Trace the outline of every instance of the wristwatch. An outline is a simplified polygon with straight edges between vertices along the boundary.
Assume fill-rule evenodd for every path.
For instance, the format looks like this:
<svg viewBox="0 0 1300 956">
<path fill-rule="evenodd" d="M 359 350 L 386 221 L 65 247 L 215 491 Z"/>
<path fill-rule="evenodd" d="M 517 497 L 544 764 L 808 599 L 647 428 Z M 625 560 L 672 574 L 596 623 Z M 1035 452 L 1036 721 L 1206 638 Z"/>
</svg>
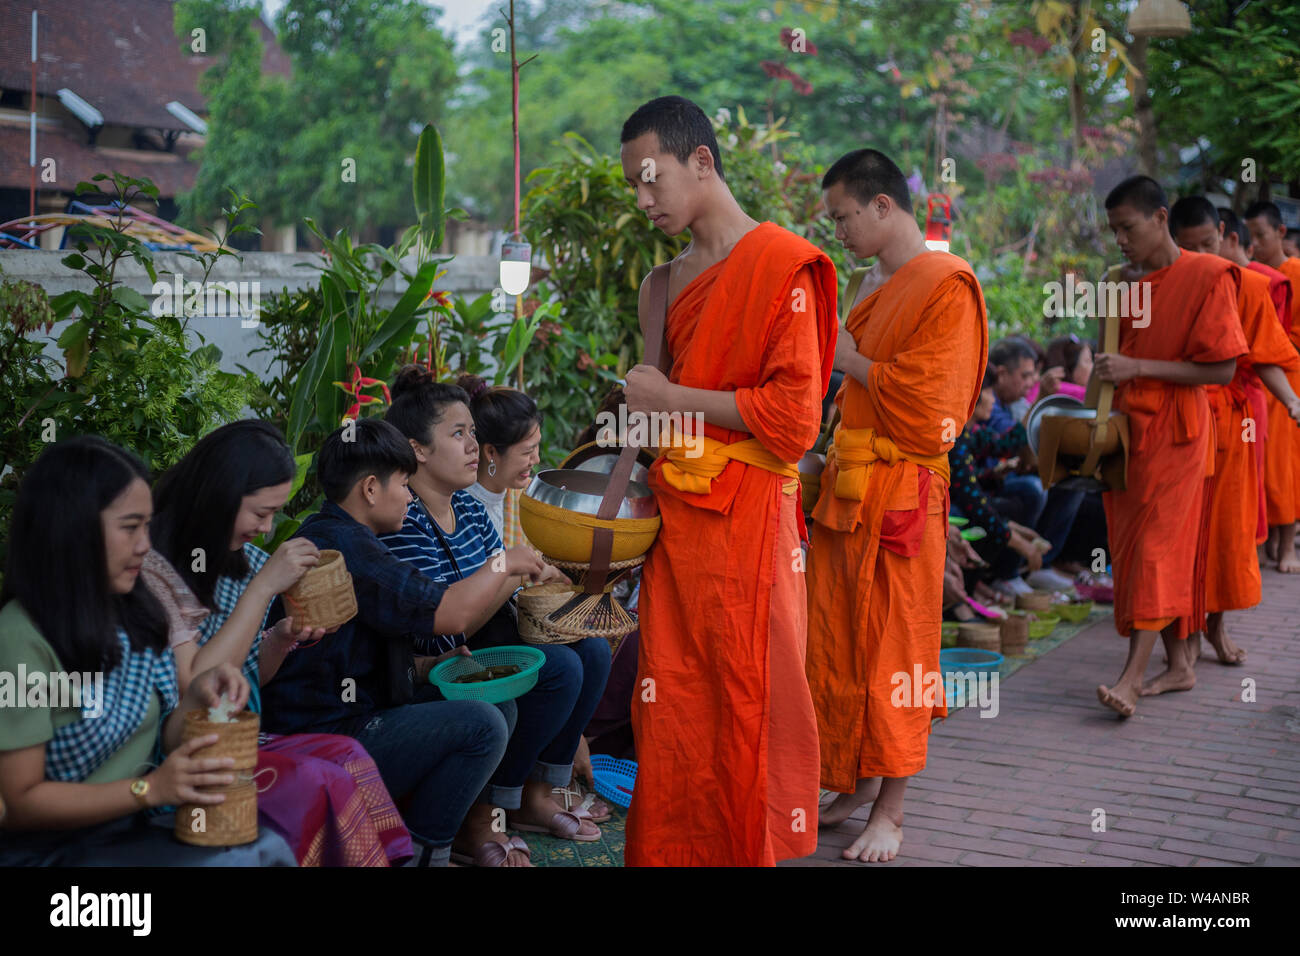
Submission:
<svg viewBox="0 0 1300 956">
<path fill-rule="evenodd" d="M 150 806 L 147 800 L 147 795 L 150 788 L 149 782 L 145 778 L 140 778 L 133 781 L 130 785 L 130 792 L 143 809 Z"/>
</svg>

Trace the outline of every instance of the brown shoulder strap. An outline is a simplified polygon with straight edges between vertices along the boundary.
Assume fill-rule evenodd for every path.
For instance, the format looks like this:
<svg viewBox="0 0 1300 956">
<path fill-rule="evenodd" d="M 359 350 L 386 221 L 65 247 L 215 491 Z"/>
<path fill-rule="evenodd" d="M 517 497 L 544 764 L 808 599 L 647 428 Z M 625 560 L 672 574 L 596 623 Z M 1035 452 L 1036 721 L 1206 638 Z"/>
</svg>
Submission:
<svg viewBox="0 0 1300 956">
<path fill-rule="evenodd" d="M 671 365 L 671 358 L 668 353 L 666 334 L 670 262 L 652 268 L 649 278 L 649 307 L 645 332 L 645 350 L 644 363 L 660 368 L 666 374 Z"/>
<path fill-rule="evenodd" d="M 666 373 L 671 366 L 671 358 L 668 354 L 666 333 L 669 263 L 652 268 L 649 278 L 649 298 L 647 319 L 644 334 L 645 347 L 644 364 L 656 366 Z M 625 496 L 631 473 L 640 448 L 629 442 L 623 448 L 608 481 L 606 491 L 597 512 L 597 519 L 608 521 L 615 518 Z M 598 528 L 593 531 L 591 563 L 585 579 L 586 591 L 593 594 L 601 593 L 608 577 L 612 553 L 613 532 L 605 528 Z"/>
<path fill-rule="evenodd" d="M 849 279 L 840 311 L 841 322 L 846 321 L 862 283 L 870 267 L 860 267 L 852 272 Z"/>
</svg>

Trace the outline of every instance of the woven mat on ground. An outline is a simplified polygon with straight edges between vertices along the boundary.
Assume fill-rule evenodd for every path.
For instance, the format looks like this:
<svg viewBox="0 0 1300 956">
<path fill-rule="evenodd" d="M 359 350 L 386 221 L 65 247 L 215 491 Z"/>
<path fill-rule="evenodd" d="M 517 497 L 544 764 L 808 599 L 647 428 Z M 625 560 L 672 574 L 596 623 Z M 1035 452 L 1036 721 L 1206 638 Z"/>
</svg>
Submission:
<svg viewBox="0 0 1300 956">
<path fill-rule="evenodd" d="M 1112 616 L 1112 605 L 1095 604 L 1088 617 L 1077 623 L 1062 620 L 1047 637 L 1029 641 L 1024 654 L 1015 656 L 1005 655 L 998 671 L 1000 681 L 1005 679 L 1035 659 L 1059 646 L 1099 620 Z M 949 706 L 950 713 L 961 708 L 950 701 Z"/>
<path fill-rule="evenodd" d="M 533 866 L 553 866 L 574 867 L 578 866 L 619 867 L 624 866 L 624 846 L 627 811 L 611 805 L 612 815 L 610 820 L 599 825 L 603 835 L 600 841 L 585 843 L 557 839 L 545 834 L 535 833 L 517 833 L 530 847 Z"/>
</svg>

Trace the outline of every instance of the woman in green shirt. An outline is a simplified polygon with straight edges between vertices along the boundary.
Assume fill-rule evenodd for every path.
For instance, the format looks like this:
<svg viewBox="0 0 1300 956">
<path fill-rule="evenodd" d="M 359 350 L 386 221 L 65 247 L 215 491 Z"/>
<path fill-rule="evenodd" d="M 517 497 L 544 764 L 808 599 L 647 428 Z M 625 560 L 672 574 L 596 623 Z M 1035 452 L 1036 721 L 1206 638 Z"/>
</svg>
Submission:
<svg viewBox="0 0 1300 956">
<path fill-rule="evenodd" d="M 144 466 L 136 457 L 100 438 L 85 435 L 50 446 L 24 476 L 14 509 L 0 609 L 0 794 L 7 811 L 0 847 L 0 865 L 293 865 L 293 856 L 281 838 L 267 830 L 249 846 L 221 849 L 187 846 L 171 837 L 171 815 L 148 818 L 141 811 L 187 803 L 212 806 L 226 798 L 198 788 L 233 784 L 232 758 L 195 758 L 194 752 L 217 741 L 215 734 L 180 744 L 183 713 L 215 705 L 223 694 L 242 709 L 250 687 L 237 669 L 226 663 L 196 676 L 182 699 L 177 689 L 175 662 L 167 646 L 167 620 L 159 602 L 138 578 L 148 548 L 152 500 Z M 163 752 L 169 754 L 156 769 L 146 772 Z"/>
</svg>

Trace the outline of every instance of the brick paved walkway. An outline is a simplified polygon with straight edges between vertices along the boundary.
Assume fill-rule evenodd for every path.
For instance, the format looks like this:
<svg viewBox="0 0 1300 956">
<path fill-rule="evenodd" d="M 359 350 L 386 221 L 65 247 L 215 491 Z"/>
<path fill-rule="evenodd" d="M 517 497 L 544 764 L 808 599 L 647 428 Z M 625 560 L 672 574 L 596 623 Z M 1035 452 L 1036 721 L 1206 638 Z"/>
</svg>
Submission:
<svg viewBox="0 0 1300 956">
<path fill-rule="evenodd" d="M 969 707 L 937 725 L 931 737 L 927 769 L 909 785 L 902 853 L 892 865 L 1078 866 L 1300 864 L 1300 577 L 1264 572 L 1264 603 L 1251 611 L 1229 615 L 1229 627 L 1249 653 L 1245 666 L 1229 668 L 1203 658 L 1193 691 L 1143 699 L 1135 716 L 1123 722 L 1096 701 L 1095 686 L 1117 678 L 1126 649 L 1107 617 L 1001 683 L 999 714 L 990 720 Z M 865 812 L 859 818 L 822 834 L 817 855 L 788 865 L 872 866 L 839 860 L 839 854 L 860 832 Z M 1256 682 L 1256 703 L 1241 702 L 1243 678 Z M 1105 810 L 1106 832 L 1092 832 L 1093 809 Z M 1163 657 L 1158 644 L 1147 674 L 1159 671 Z"/>
</svg>

